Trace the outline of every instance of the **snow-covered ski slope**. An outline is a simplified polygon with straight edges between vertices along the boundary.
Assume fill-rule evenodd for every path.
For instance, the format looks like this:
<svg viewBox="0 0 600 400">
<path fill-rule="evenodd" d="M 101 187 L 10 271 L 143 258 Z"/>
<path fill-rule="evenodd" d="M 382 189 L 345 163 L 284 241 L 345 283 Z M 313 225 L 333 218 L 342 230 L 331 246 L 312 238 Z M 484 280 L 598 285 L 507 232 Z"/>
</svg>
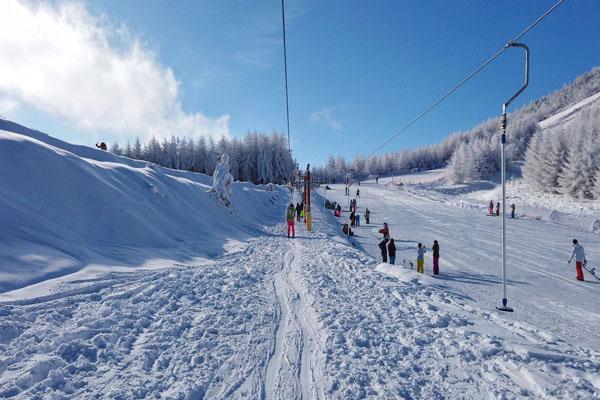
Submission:
<svg viewBox="0 0 600 400">
<path fill-rule="evenodd" d="M 275 187 L 260 187 L 248 184 L 234 184 L 234 191 L 239 203 L 234 215 L 215 201 L 206 191 L 212 183 L 212 178 L 205 175 L 172 170 L 118 156 L 93 148 L 69 144 L 10 122 L 0 120 L 0 280 L 0 293 L 81 270 L 90 271 L 118 267 L 152 266 L 162 259 L 180 262 L 196 257 L 214 257 L 225 253 L 238 242 L 256 234 L 257 227 L 279 220 L 286 190 Z"/>
<path fill-rule="evenodd" d="M 419 241 L 430 249 L 435 239 L 441 244 L 441 275 L 438 280 L 449 284 L 485 308 L 492 309 L 501 303 L 501 218 L 487 215 L 487 210 L 463 208 L 458 203 L 454 206 L 434 198 L 431 191 L 426 192 L 428 197 L 419 196 L 418 190 L 388 184 L 388 179 L 380 179 L 378 185 L 371 181 L 360 184 L 361 196 L 358 200 L 359 212 L 363 213 L 366 206 L 372 211 L 371 225 L 357 228 L 355 243 L 374 257 L 381 257 L 377 245 L 381 238 L 377 233 L 384 221 L 388 223 L 398 249 L 397 260 L 416 263 L 416 246 Z M 596 349 L 600 341 L 597 333 L 600 328 L 600 282 L 590 279 L 583 283 L 576 281 L 574 265 L 567 263 L 572 251 L 572 239 L 576 238 L 584 245 L 590 266 L 600 265 L 600 251 L 597 234 L 570 228 L 547 221 L 508 217 L 507 221 L 508 291 L 509 302 L 517 309 L 515 315 L 520 321 L 530 324 L 572 344 L 583 344 Z M 335 186 L 336 190 L 326 192 L 329 199 L 348 203 L 348 198 L 344 194 L 343 186 Z M 431 253 L 426 259 L 426 270 L 431 271 Z M 347 222 L 347 212 L 342 219 Z"/>
<path fill-rule="evenodd" d="M 161 248 L 161 260 L 154 259 L 153 268 L 108 269 L 108 273 L 76 274 L 55 279 L 51 288 L 36 290 L 40 284 L 0 295 L 0 398 L 40 399 L 70 398 L 261 399 L 355 399 L 524 398 L 587 399 L 600 398 L 600 353 L 597 336 L 600 327 L 599 284 L 574 282 L 574 268 L 565 266 L 572 232 L 561 226 L 528 220 L 510 222 L 513 236 L 508 248 L 522 256 L 517 267 L 511 260 L 509 299 L 516 312 L 506 315 L 493 310 L 500 300 L 498 219 L 381 185 L 361 185 L 360 213 L 367 204 L 373 212 L 373 225 L 358 227 L 351 242 L 341 235 L 340 221 L 322 208 L 323 198 L 317 194 L 314 201 L 314 232 L 308 232 L 298 223 L 296 240 L 284 236 L 283 214 L 288 195 L 280 188 L 273 192 L 239 183 L 233 199 L 238 214 L 223 212 L 203 194 L 210 178 L 160 169 L 168 177 L 155 178 L 158 172 L 141 164 L 137 173 L 154 178 L 159 191 L 173 201 L 154 211 L 168 215 L 178 202 L 200 203 L 209 210 L 208 221 L 219 218 L 233 226 L 210 225 L 204 228 L 189 224 L 195 232 L 181 236 L 181 244 Z M 418 275 L 408 267 L 379 264 L 375 256 L 376 231 L 383 219 L 389 220 L 398 248 L 398 261 L 413 259 L 415 242 L 420 239 L 428 246 L 435 237 L 442 245 L 441 276 Z M 101 153 L 112 160 L 99 161 L 25 138 L 3 133 L 0 150 L 9 142 L 19 141 L 58 155 L 45 165 L 49 171 L 69 159 L 65 178 L 89 168 L 123 193 L 138 180 L 118 186 L 120 170 L 130 162 Z M 121 263 L 135 266 L 139 249 L 136 231 L 119 244 Z M 29 255 L 29 236 L 13 238 L 15 255 Z M 145 229 L 165 229 L 163 236 L 180 233 L 171 225 L 164 226 L 160 215 Z M 592 234 L 577 234 L 593 261 L 600 255 L 590 244 Z M 41 192 L 44 180 L 23 174 L 24 183 Z M 36 226 L 27 228 L 31 235 L 54 226 L 44 219 Z M 326 196 L 347 202 L 341 186 Z M 46 262 L 63 258 L 64 247 L 55 254 L 46 252 Z M 97 165 L 113 170 L 112 181 L 96 170 Z M 204 233 L 216 238 L 214 243 L 201 247 Z M 178 194 L 191 185 L 189 198 Z M 2 232 L 18 228 L 2 224 Z M 184 254 L 178 262 L 171 254 Z M 55 242 L 43 244 L 50 250 Z M 428 256 L 425 270 L 431 270 Z"/>
<path fill-rule="evenodd" d="M 548 129 L 567 124 L 577 117 L 578 114 L 586 109 L 594 107 L 600 107 L 599 103 L 600 101 L 600 92 L 599 92 L 569 106 L 548 118 L 538 123 L 541 129 Z"/>
</svg>

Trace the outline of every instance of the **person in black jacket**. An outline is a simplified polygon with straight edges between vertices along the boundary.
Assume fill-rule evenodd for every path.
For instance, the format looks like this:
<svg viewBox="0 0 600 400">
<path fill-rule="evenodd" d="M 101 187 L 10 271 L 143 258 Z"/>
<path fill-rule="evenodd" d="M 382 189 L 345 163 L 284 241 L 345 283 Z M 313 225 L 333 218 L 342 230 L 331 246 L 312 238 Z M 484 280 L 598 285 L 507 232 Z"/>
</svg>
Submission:
<svg viewBox="0 0 600 400">
<path fill-rule="evenodd" d="M 387 246 L 389 258 L 389 263 L 393 265 L 395 264 L 396 252 L 396 247 L 394 241 L 394 239 L 390 239 Z"/>
<path fill-rule="evenodd" d="M 379 243 L 378 247 L 380 248 L 382 257 L 382 262 L 386 263 L 387 261 L 387 246 L 388 240 L 389 239 L 385 238 Z"/>
<path fill-rule="evenodd" d="M 439 272 L 439 266 L 440 248 L 439 244 L 437 240 L 434 240 L 434 243 L 432 247 L 433 255 L 433 274 L 438 276 Z"/>
</svg>

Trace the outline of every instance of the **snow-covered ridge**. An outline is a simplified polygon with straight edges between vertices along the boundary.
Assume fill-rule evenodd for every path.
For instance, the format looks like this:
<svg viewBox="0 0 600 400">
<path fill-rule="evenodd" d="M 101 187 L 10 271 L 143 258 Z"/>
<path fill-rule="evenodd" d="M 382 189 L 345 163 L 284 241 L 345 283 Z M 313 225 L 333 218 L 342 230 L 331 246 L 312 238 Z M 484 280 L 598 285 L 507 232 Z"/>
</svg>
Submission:
<svg viewBox="0 0 600 400">
<path fill-rule="evenodd" d="M 227 252 L 235 243 L 256 234 L 257 229 L 279 219 L 286 195 L 283 189 L 273 186 L 259 186 L 241 183 L 234 184 L 234 214 L 205 193 L 212 183 L 212 178 L 205 175 L 173 170 L 111 154 L 94 148 L 69 144 L 44 134 L 7 121 L 0 120 L 0 208 L 0 293 L 81 270 L 86 267 L 103 270 L 107 267 L 151 265 L 162 259 L 181 262 L 198 257 L 216 257 Z M 250 207 L 258 212 L 246 213 Z"/>
<path fill-rule="evenodd" d="M 595 103 L 600 101 L 600 92 L 597 93 L 586 98 L 567 107 L 559 112 L 544 120 L 539 123 L 540 128 L 545 129 L 551 128 L 561 124 L 567 123 L 572 120 L 573 120 L 576 115 L 583 110 L 594 105 Z M 598 106 L 600 107 L 600 103 Z"/>
</svg>

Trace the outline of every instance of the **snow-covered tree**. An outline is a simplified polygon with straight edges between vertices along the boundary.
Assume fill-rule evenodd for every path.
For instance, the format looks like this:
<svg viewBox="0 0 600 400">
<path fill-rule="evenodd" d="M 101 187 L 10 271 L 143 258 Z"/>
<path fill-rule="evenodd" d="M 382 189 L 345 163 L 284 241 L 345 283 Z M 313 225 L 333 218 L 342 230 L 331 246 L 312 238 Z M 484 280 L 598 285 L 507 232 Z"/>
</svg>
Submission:
<svg viewBox="0 0 600 400">
<path fill-rule="evenodd" d="M 213 186 L 206 192 L 210 193 L 214 193 L 220 201 L 222 201 L 225 206 L 232 207 L 232 192 L 231 187 L 234 181 L 233 177 L 230 172 L 229 156 L 225 153 L 220 156 L 219 162 L 215 168 L 213 176 Z"/>
<path fill-rule="evenodd" d="M 116 141 L 112 143 L 110 148 L 110 152 L 117 155 L 123 155 L 123 151 L 118 142 Z"/>
</svg>

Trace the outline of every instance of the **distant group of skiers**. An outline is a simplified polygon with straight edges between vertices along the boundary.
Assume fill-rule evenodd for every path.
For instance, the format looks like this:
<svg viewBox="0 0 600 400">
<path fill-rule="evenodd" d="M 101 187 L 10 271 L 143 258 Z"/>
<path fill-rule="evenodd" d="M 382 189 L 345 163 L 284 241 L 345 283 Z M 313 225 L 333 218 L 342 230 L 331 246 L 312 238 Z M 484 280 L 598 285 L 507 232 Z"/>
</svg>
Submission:
<svg viewBox="0 0 600 400">
<path fill-rule="evenodd" d="M 349 186 L 346 186 L 345 189 L 345 196 L 350 196 L 350 190 Z M 356 196 L 359 197 L 360 197 L 360 189 L 357 188 L 356 192 Z"/>
<path fill-rule="evenodd" d="M 383 235 L 383 239 L 378 246 L 380 249 L 383 263 L 388 262 L 388 257 L 390 264 L 394 265 L 396 257 L 396 248 L 394 239 L 390 238 L 390 231 L 388 223 L 384 222 L 383 228 L 378 231 Z M 432 247 L 433 255 L 433 274 L 438 276 L 439 272 L 440 245 L 435 239 Z M 426 248 L 420 241 L 417 246 L 417 272 L 424 273 L 424 256 L 426 252 Z"/>
<path fill-rule="evenodd" d="M 388 223 L 384 222 L 382 227 L 378 232 L 383 235 L 383 239 L 378 246 L 381 249 L 382 262 L 388 262 L 393 265 L 396 259 L 396 248 L 394 239 L 390 237 L 390 231 Z M 576 279 L 580 281 L 584 281 L 583 269 L 587 270 L 594 276 L 596 276 L 594 268 L 590 269 L 586 268 L 587 261 L 585 255 L 584 248 L 579 244 L 577 239 L 573 239 L 573 250 L 571 256 L 568 261 L 569 265 L 575 258 Z M 304 219 L 304 204 L 301 202 L 295 206 L 291 202 L 287 210 L 287 232 L 289 237 L 295 238 L 295 233 L 294 220 L 300 221 Z M 345 235 L 352 236 L 354 233 L 350 227 L 360 226 L 360 217 L 357 213 L 356 198 L 350 201 L 350 225 L 344 223 L 342 229 Z M 440 248 L 438 240 L 434 240 L 432 247 L 433 268 L 433 274 L 437 276 L 440 272 L 439 268 Z M 424 273 L 424 256 L 428 249 L 420 242 L 417 245 L 417 272 Z M 370 224 L 371 211 L 366 207 L 364 215 L 367 224 Z M 341 217 L 341 207 L 338 203 L 334 210 L 335 217 Z M 488 208 L 491 215 L 494 210 L 494 204 L 492 200 Z M 515 205 L 511 204 L 511 215 L 513 219 L 515 215 Z M 500 203 L 497 203 L 495 213 L 499 216 Z"/>
<path fill-rule="evenodd" d="M 500 203 L 498 202 L 496 203 L 495 214 L 494 211 L 494 205 L 493 201 L 490 201 L 488 208 L 489 215 L 494 215 L 499 216 L 500 214 Z M 510 207 L 511 207 L 511 218 L 515 218 L 516 205 L 513 202 Z"/>
</svg>

